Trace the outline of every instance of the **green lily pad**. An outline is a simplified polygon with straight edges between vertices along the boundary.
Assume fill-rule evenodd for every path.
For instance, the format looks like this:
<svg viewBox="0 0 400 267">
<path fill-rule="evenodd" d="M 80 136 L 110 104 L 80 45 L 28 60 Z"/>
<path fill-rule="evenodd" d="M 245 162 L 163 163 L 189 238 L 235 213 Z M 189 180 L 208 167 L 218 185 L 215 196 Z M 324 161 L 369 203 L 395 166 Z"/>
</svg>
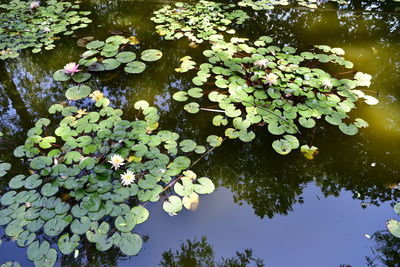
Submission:
<svg viewBox="0 0 400 267">
<path fill-rule="evenodd" d="M 207 137 L 207 142 L 213 147 L 217 147 L 221 145 L 223 140 L 221 137 L 215 135 L 211 135 Z"/>
<path fill-rule="evenodd" d="M 90 227 L 91 221 L 88 217 L 84 216 L 79 219 L 76 219 L 72 222 L 70 227 L 72 232 L 77 235 L 81 235 L 85 233 Z"/>
<path fill-rule="evenodd" d="M 188 112 L 193 114 L 198 112 L 200 109 L 199 110 L 200 105 L 199 104 L 195 102 L 193 102 L 186 104 L 184 107 L 184 109 Z"/>
<path fill-rule="evenodd" d="M 284 155 L 286 155 L 290 153 L 292 149 L 290 142 L 284 139 L 278 139 L 280 140 L 275 140 L 272 144 L 273 149 L 279 154 Z"/>
<path fill-rule="evenodd" d="M 150 49 L 143 51 L 141 54 L 141 59 L 144 61 L 150 62 L 159 60 L 162 56 L 163 55 L 161 51 L 156 49 Z"/>
<path fill-rule="evenodd" d="M 63 219 L 57 218 L 53 218 L 45 223 L 44 228 L 44 233 L 48 236 L 56 236 L 60 234 L 64 230 L 67 225 L 66 221 Z"/>
<path fill-rule="evenodd" d="M 172 97 L 173 97 L 174 100 L 182 102 L 186 101 L 188 99 L 187 94 L 188 93 L 184 91 L 180 91 L 175 93 L 174 93 Z"/>
<path fill-rule="evenodd" d="M 44 156 L 40 156 L 33 159 L 30 164 L 30 167 L 35 170 L 39 170 L 49 166 L 53 163 L 52 159 L 48 157 Z"/>
<path fill-rule="evenodd" d="M 75 73 L 72 77 L 72 78 L 75 82 L 80 83 L 84 82 L 90 79 L 91 78 L 91 74 L 90 73 L 82 72 L 77 72 L 79 73 Z"/>
<path fill-rule="evenodd" d="M 102 61 L 102 63 L 104 66 L 104 68 L 106 71 L 111 70 L 117 69 L 120 65 L 121 64 L 118 60 L 114 59 L 106 59 Z"/>
<path fill-rule="evenodd" d="M 311 118 L 300 117 L 299 120 L 300 125 L 301 125 L 306 128 L 313 128 L 316 124 L 315 120 Z"/>
<path fill-rule="evenodd" d="M 59 69 L 61 70 L 57 70 L 53 75 L 53 79 L 56 81 L 64 82 L 69 80 L 71 79 L 71 75 L 66 74 L 64 69 Z"/>
<path fill-rule="evenodd" d="M 17 242 L 18 246 L 23 247 L 25 247 L 31 244 L 36 238 L 36 234 L 33 233 L 28 231 L 25 231 L 18 235 Z"/>
<path fill-rule="evenodd" d="M 123 253 L 129 256 L 133 256 L 137 255 L 140 251 L 142 247 L 142 241 L 141 237 L 137 234 L 127 233 L 122 233 L 121 235 L 121 239 L 119 243 L 119 247 Z"/>
<path fill-rule="evenodd" d="M 130 212 L 123 216 L 118 216 L 115 221 L 115 226 L 119 231 L 124 232 L 131 232 L 134 228 L 136 225 L 136 215 Z"/>
<path fill-rule="evenodd" d="M 58 247 L 63 255 L 68 255 L 75 251 L 75 250 L 79 245 L 80 238 L 79 236 L 75 234 L 70 238 L 69 233 L 66 233 L 59 238 L 58 243 Z"/>
<path fill-rule="evenodd" d="M 344 133 L 348 135 L 353 135 L 357 134 L 358 130 L 358 129 L 355 125 L 350 123 L 351 124 L 347 124 L 342 122 L 342 123 L 339 124 L 339 129 Z"/>
<path fill-rule="evenodd" d="M 182 202 L 180 198 L 176 196 L 170 196 L 163 204 L 163 208 L 166 212 L 171 213 L 176 213 L 182 210 Z"/>
<path fill-rule="evenodd" d="M 148 219 L 149 215 L 149 211 L 145 208 L 142 206 L 136 206 L 131 209 L 130 213 L 134 214 L 137 225 L 138 224 L 142 223 Z"/>
<path fill-rule="evenodd" d="M 30 244 L 27 250 L 27 253 L 29 260 L 33 261 L 37 261 L 45 257 L 45 255 L 49 253 L 50 247 L 50 245 L 48 241 L 44 241 L 41 243 L 38 242 L 40 241 L 34 241 L 34 242 Z"/>
<path fill-rule="evenodd" d="M 389 232 L 395 236 L 395 237 L 400 238 L 400 222 L 396 220 L 392 219 L 391 219 L 386 223 L 388 230 L 391 231 Z"/>
<path fill-rule="evenodd" d="M 91 89 L 89 86 L 83 85 L 78 85 L 80 86 L 75 86 L 71 87 L 67 90 L 65 94 L 68 100 L 79 100 L 86 97 L 91 93 Z"/>
<path fill-rule="evenodd" d="M 86 47 L 88 49 L 98 49 L 104 46 L 105 44 L 105 42 L 104 41 L 100 41 L 96 40 L 94 41 L 93 41 L 87 44 Z"/>
<path fill-rule="evenodd" d="M 52 248 L 48 250 L 48 251 L 41 259 L 34 261 L 35 266 L 51 267 L 54 266 L 57 260 L 57 251 L 53 248 Z"/>
<path fill-rule="evenodd" d="M 132 52 L 126 51 L 124 52 L 120 52 L 120 53 L 116 55 L 116 60 L 117 60 L 121 63 L 127 63 L 132 61 L 136 59 L 136 54 Z"/>
<path fill-rule="evenodd" d="M 7 174 L 7 173 L 11 168 L 11 164 L 7 163 L 0 163 L 0 177 L 2 177 Z"/>
<path fill-rule="evenodd" d="M 9 185 L 10 188 L 13 189 L 17 189 L 23 187 L 25 184 L 25 175 L 18 175 L 16 176 L 10 180 Z"/>
<path fill-rule="evenodd" d="M 129 62 L 124 68 L 124 71 L 128 73 L 132 73 L 136 74 L 141 73 L 146 69 L 146 64 L 142 62 L 136 61 L 131 61 L 133 62 Z"/>
</svg>

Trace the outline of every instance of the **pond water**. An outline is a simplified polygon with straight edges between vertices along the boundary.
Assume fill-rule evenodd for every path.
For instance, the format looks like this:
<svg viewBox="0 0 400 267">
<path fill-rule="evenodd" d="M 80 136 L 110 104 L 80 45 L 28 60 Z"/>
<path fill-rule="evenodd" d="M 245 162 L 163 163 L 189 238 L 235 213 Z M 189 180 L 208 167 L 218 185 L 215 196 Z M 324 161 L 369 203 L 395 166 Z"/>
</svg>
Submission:
<svg viewBox="0 0 400 267">
<path fill-rule="evenodd" d="M 305 49 L 314 44 L 324 44 L 343 48 L 357 70 L 372 74 L 371 90 L 378 90 L 379 105 L 373 107 L 361 104 L 354 113 L 368 121 L 371 126 L 355 136 L 344 136 L 337 128 L 324 124 L 319 125 L 316 133 L 304 131 L 300 138 L 303 143 L 311 143 L 319 148 L 319 153 L 314 160 L 306 160 L 298 150 L 286 156 L 277 155 L 271 148 L 272 138 L 264 128 L 257 129 L 257 137 L 253 142 L 227 141 L 197 165 L 195 171 L 211 178 L 219 186 L 213 194 L 201 197 L 197 211 L 185 211 L 171 218 L 163 211 L 160 203 L 146 205 L 151 215 L 147 223 L 137 226 L 136 231 L 147 239 L 140 254 L 135 257 L 124 257 L 116 248 L 100 254 L 93 246 L 86 246 L 77 260 L 70 256 L 59 257 L 57 266 L 157 266 L 163 258 L 163 252 L 177 249 L 188 240 L 207 238 L 216 259 L 232 257 L 247 248 L 252 249 L 254 257 L 262 259 L 267 266 L 376 266 L 400 266 L 400 242 L 386 232 L 385 220 L 395 216 L 392 206 L 400 198 L 400 191 L 394 188 L 400 179 L 400 45 L 400 4 L 388 2 L 355 1 L 338 9 L 336 5 L 330 4 L 316 10 L 293 7 L 278 7 L 270 11 L 251 12 L 252 19 L 236 28 L 237 36 L 254 39 L 265 34 L 273 37 L 275 42 Z M 213 114 L 203 113 L 192 115 L 184 111 L 182 104 L 172 100 L 172 94 L 178 90 L 192 87 L 190 83 L 192 74 L 180 74 L 174 71 L 179 59 L 189 54 L 199 62 L 204 60 L 201 53 L 205 45 L 190 49 L 186 40 L 164 41 L 154 30 L 154 23 L 149 20 L 153 11 L 170 2 L 83 0 L 82 10 L 91 10 L 93 22 L 88 28 L 76 32 L 75 36 L 61 38 L 55 50 L 34 54 L 26 50 L 16 59 L 0 62 L 0 129 L 5 135 L 0 148 L 1 159 L 7 162 L 17 162 L 10 151 L 25 141 L 25 134 L 37 118 L 46 117 L 48 107 L 65 99 L 65 86 L 52 80 L 53 71 L 63 67 L 66 62 L 75 61 L 85 49 L 76 45 L 78 39 L 89 35 L 102 40 L 114 32 L 121 32 L 126 36 L 137 35 L 143 49 L 154 48 L 161 50 L 165 56 L 159 61 L 150 65 L 143 74 L 134 76 L 121 72 L 101 75 L 91 82 L 94 88 L 101 89 L 112 101 L 112 105 L 123 109 L 127 119 L 134 114 L 133 103 L 142 98 L 161 109 L 161 128 L 176 131 L 184 137 L 200 141 L 220 131 L 210 123 Z M 3 243 L 0 248 L 0 264 L 13 259 L 25 266 L 34 266 L 26 257 L 26 249 L 17 247 L 16 242 L 6 239 L 1 228 Z M 0 181 L 0 192 L 5 191 L 9 177 Z"/>
</svg>

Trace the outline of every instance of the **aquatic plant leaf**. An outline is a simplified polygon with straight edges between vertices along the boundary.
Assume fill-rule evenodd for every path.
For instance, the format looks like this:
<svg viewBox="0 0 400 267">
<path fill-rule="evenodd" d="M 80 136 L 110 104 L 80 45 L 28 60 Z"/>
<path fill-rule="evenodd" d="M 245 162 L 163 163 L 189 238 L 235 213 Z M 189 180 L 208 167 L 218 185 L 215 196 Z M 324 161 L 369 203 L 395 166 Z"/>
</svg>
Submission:
<svg viewBox="0 0 400 267">
<path fill-rule="evenodd" d="M 195 102 L 193 102 L 186 104 L 184 107 L 184 109 L 188 112 L 193 114 L 198 112 L 200 110 L 200 106 L 199 104 Z"/>
<path fill-rule="evenodd" d="M 56 81 L 58 81 L 62 82 L 67 81 L 71 79 L 71 75 L 66 74 L 64 69 L 59 69 L 61 70 L 57 70 L 53 75 L 53 79 Z"/>
<path fill-rule="evenodd" d="M 91 93 L 91 89 L 89 86 L 83 85 L 78 85 L 80 86 L 75 86 L 71 87 L 67 90 L 65 94 L 68 100 L 79 100 L 86 97 Z"/>
<path fill-rule="evenodd" d="M 81 235 L 85 233 L 89 230 L 91 222 L 91 220 L 87 217 L 82 215 L 80 219 L 74 219 L 74 221 L 72 222 L 70 227 L 72 232 L 77 235 Z"/>
<path fill-rule="evenodd" d="M 162 56 L 163 55 L 161 51 L 156 49 L 147 49 L 149 50 L 144 50 L 141 54 L 141 59 L 144 61 L 150 62 L 159 60 Z"/>
<path fill-rule="evenodd" d="M 305 158 L 310 160 L 314 159 L 315 156 L 318 152 L 318 148 L 314 146 L 309 147 L 308 145 L 302 145 L 300 149 L 302 154 L 303 154 Z"/>
<path fill-rule="evenodd" d="M 179 145 L 181 150 L 184 152 L 189 152 L 194 151 L 197 145 L 195 141 L 188 139 L 184 139 L 186 140 L 182 140 Z"/>
<path fill-rule="evenodd" d="M 105 42 L 104 41 L 94 40 L 96 41 L 92 41 L 86 45 L 86 48 L 89 49 L 98 49 L 104 46 L 105 44 Z"/>
<path fill-rule="evenodd" d="M 393 234 L 395 237 L 400 238 L 400 222 L 396 220 L 392 219 L 390 219 L 390 220 L 386 222 L 387 227 L 391 234 Z"/>
<path fill-rule="evenodd" d="M 193 211 L 197 209 L 199 202 L 199 197 L 197 193 L 193 192 L 191 195 L 183 197 L 182 201 L 183 205 L 186 209 L 191 210 Z"/>
<path fill-rule="evenodd" d="M 22 266 L 19 262 L 9 261 L 5 263 L 4 262 L 1 266 L 0 264 L 0 267 L 22 267 Z M 1 246 L 1 242 L 0 244 Z"/>
<path fill-rule="evenodd" d="M 136 218 L 135 214 L 129 212 L 125 215 L 121 216 L 118 216 L 115 221 L 115 226 L 118 230 L 122 232 L 127 233 L 132 231 L 136 225 Z"/>
<path fill-rule="evenodd" d="M 163 204 L 163 208 L 166 212 L 171 213 L 176 213 L 182 210 L 182 202 L 180 198 L 176 196 L 170 196 Z"/>
<path fill-rule="evenodd" d="M 221 145 L 223 140 L 221 137 L 215 135 L 211 135 L 207 137 L 207 142 L 213 147 L 217 147 Z"/>
<path fill-rule="evenodd" d="M 73 80 L 78 83 L 82 83 L 90 79 L 91 78 L 91 74 L 86 72 L 80 72 L 73 74 L 72 77 Z"/>
<path fill-rule="evenodd" d="M 54 248 L 50 248 L 46 254 L 41 259 L 34 261 L 35 266 L 51 267 L 54 266 L 57 260 L 57 252 Z"/>
<path fill-rule="evenodd" d="M 136 206 L 131 209 L 130 212 L 131 213 L 135 216 L 135 220 L 137 224 L 143 223 L 144 222 L 148 219 L 149 215 L 149 212 L 145 207 L 141 206 Z"/>
<path fill-rule="evenodd" d="M 375 105 L 379 103 L 379 100 L 372 96 L 366 95 L 362 98 L 364 98 L 364 102 L 369 105 Z"/>
<path fill-rule="evenodd" d="M 9 185 L 9 187 L 12 189 L 18 189 L 24 186 L 25 184 L 25 177 L 26 179 L 25 175 L 18 175 L 14 177 L 10 180 Z"/>
<path fill-rule="evenodd" d="M 339 129 L 344 133 L 348 135 L 353 135 L 357 134 L 358 130 L 358 129 L 354 124 L 350 123 L 351 124 L 347 124 L 343 122 L 339 124 Z"/>
<path fill-rule="evenodd" d="M 69 233 L 67 233 L 63 235 L 58 239 L 58 248 L 59 248 L 61 253 L 65 255 L 68 255 L 75 251 L 75 250 L 79 245 L 80 238 L 79 236 L 75 234 L 70 237 Z"/>
<path fill-rule="evenodd" d="M 136 74 L 141 73 L 146 69 L 146 64 L 142 62 L 136 61 L 131 61 L 133 62 L 129 62 L 124 68 L 124 71 L 128 73 L 132 73 Z"/>
<path fill-rule="evenodd" d="M 121 235 L 121 239 L 119 243 L 119 247 L 123 253 L 129 256 L 133 256 L 137 255 L 140 251 L 142 247 L 142 241 L 141 237 L 137 234 L 127 233 L 122 233 Z"/>
<path fill-rule="evenodd" d="M 188 93 L 184 91 L 180 91 L 175 93 L 174 93 L 172 97 L 173 97 L 174 100 L 182 102 L 186 101 L 188 99 L 187 95 Z"/>
<path fill-rule="evenodd" d="M 45 257 L 45 255 L 49 253 L 50 248 L 50 244 L 48 241 L 44 241 L 41 243 L 38 241 L 34 241 L 34 242 L 30 244 L 27 250 L 27 253 L 29 260 L 33 261 L 37 261 Z"/>
<path fill-rule="evenodd" d="M 128 63 L 136 59 L 136 54 L 132 52 L 126 51 L 122 52 L 121 52 L 116 55 L 116 60 L 120 62 L 121 63 Z"/>
<path fill-rule="evenodd" d="M 215 189 L 215 187 L 213 183 L 209 178 L 205 177 L 202 177 L 198 179 L 196 184 L 194 184 L 194 191 L 199 194 L 211 194 Z"/>
<path fill-rule="evenodd" d="M 7 173 L 11 168 L 11 164 L 9 163 L 0 163 L 0 177 L 2 177 L 7 174 Z"/>
<path fill-rule="evenodd" d="M 104 70 L 108 71 L 109 70 L 113 70 L 118 68 L 121 64 L 118 60 L 111 58 L 110 59 L 106 59 L 102 61 L 102 63 L 104 66 Z"/>
<path fill-rule="evenodd" d="M 36 238 L 36 234 L 33 233 L 28 231 L 25 231 L 18 235 L 17 242 L 18 246 L 23 247 L 30 245 Z"/>
<path fill-rule="evenodd" d="M 280 140 L 275 140 L 272 144 L 273 149 L 278 153 L 282 155 L 286 155 L 290 153 L 292 149 L 290 142 L 284 139 L 278 139 Z"/>
</svg>

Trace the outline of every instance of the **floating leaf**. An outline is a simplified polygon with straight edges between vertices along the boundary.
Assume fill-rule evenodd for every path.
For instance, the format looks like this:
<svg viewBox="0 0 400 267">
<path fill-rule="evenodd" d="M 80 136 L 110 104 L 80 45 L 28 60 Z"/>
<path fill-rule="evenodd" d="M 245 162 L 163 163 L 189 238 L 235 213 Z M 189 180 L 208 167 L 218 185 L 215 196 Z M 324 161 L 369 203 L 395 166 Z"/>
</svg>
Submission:
<svg viewBox="0 0 400 267">
<path fill-rule="evenodd" d="M 63 69 L 59 69 L 61 70 L 57 70 L 53 75 L 53 79 L 56 81 L 58 81 L 62 82 L 67 81 L 71 79 L 71 75 L 66 74 L 64 70 Z"/>
<path fill-rule="evenodd" d="M 142 240 L 140 236 L 136 234 L 128 233 L 122 233 L 121 235 L 121 239 L 119 243 L 120 248 L 123 253 L 129 256 L 133 256 L 137 255 L 140 251 L 142 247 Z"/>
<path fill-rule="evenodd" d="M 209 178 L 203 177 L 198 179 L 197 180 L 198 184 L 195 184 L 194 187 L 194 191 L 198 193 L 199 194 L 211 194 L 215 189 L 215 187 L 213 183 Z"/>
<path fill-rule="evenodd" d="M 200 105 L 199 104 L 195 102 L 193 102 L 186 104 L 184 107 L 184 109 L 188 112 L 193 114 L 198 112 L 200 109 L 199 110 Z"/>
<path fill-rule="evenodd" d="M 176 213 L 182 210 L 182 202 L 180 198 L 176 196 L 170 196 L 163 204 L 163 208 L 166 212 L 171 213 Z"/>
<path fill-rule="evenodd" d="M 75 86 L 71 87 L 67 90 L 65 94 L 68 100 L 79 100 L 86 97 L 91 93 L 91 89 L 89 86 L 83 85 L 78 85 L 80 86 Z"/>
<path fill-rule="evenodd" d="M 388 230 L 391 231 L 389 232 L 395 236 L 395 237 L 400 238 L 400 222 L 396 220 L 392 219 L 391 219 L 386 223 Z"/>
<path fill-rule="evenodd" d="M 314 157 L 318 152 L 318 148 L 314 146 L 309 147 L 308 145 L 304 145 L 300 148 L 305 158 L 310 160 L 314 159 Z"/>
<path fill-rule="evenodd" d="M 144 61 L 150 62 L 159 60 L 162 56 L 162 52 L 160 50 L 154 49 L 150 49 L 143 51 L 141 54 L 141 59 Z"/>
<path fill-rule="evenodd" d="M 124 51 L 126 52 L 120 52 L 120 53 L 116 55 L 116 60 L 117 60 L 121 63 L 127 63 L 132 61 L 136 59 L 136 54 L 132 52 Z"/>
<path fill-rule="evenodd" d="M 124 71 L 128 73 L 142 73 L 146 68 L 146 64 L 138 61 L 133 61 L 131 62 L 130 62 L 125 66 Z"/>
<path fill-rule="evenodd" d="M 58 247 L 63 255 L 68 255 L 75 251 L 75 250 L 79 245 L 80 238 L 79 236 L 75 234 L 70 238 L 69 233 L 66 233 L 59 238 L 58 243 Z"/>
</svg>

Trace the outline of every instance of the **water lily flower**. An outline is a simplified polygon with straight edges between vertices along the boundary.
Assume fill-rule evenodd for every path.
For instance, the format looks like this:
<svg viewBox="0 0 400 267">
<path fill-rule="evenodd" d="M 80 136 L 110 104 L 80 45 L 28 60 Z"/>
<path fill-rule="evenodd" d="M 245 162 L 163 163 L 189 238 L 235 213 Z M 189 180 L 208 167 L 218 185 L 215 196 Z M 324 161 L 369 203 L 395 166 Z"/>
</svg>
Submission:
<svg viewBox="0 0 400 267">
<path fill-rule="evenodd" d="M 51 29 L 50 28 L 46 26 L 46 27 L 43 28 L 43 30 L 46 34 L 47 33 L 51 32 Z"/>
<path fill-rule="evenodd" d="M 262 60 L 258 60 L 254 62 L 254 65 L 262 68 L 266 68 L 269 61 L 268 59 L 260 59 Z"/>
<path fill-rule="evenodd" d="M 273 73 L 269 73 L 270 74 L 267 74 L 266 78 L 268 83 L 270 84 L 268 85 L 276 85 L 278 82 L 278 77 L 277 75 Z"/>
<path fill-rule="evenodd" d="M 30 9 L 35 9 L 39 7 L 40 5 L 38 2 L 34 1 L 35 2 L 31 2 L 30 7 Z"/>
<path fill-rule="evenodd" d="M 332 88 L 333 86 L 333 85 L 330 79 L 328 78 L 327 78 L 323 80 L 323 85 L 325 89 L 328 88 Z"/>
<path fill-rule="evenodd" d="M 115 170 L 119 169 L 120 166 L 124 165 L 124 160 L 120 155 L 116 154 L 114 154 L 108 162 L 112 164 L 112 167 L 110 167 L 115 169 Z"/>
<path fill-rule="evenodd" d="M 126 172 L 121 175 L 121 180 L 122 180 L 121 182 L 123 186 L 128 186 L 132 184 L 135 180 L 135 174 L 129 170 L 126 171 Z"/>
<path fill-rule="evenodd" d="M 64 69 L 65 73 L 69 74 L 73 74 L 79 72 L 80 70 L 78 69 L 79 65 L 74 62 L 71 62 L 67 64 L 64 67 Z"/>
</svg>

